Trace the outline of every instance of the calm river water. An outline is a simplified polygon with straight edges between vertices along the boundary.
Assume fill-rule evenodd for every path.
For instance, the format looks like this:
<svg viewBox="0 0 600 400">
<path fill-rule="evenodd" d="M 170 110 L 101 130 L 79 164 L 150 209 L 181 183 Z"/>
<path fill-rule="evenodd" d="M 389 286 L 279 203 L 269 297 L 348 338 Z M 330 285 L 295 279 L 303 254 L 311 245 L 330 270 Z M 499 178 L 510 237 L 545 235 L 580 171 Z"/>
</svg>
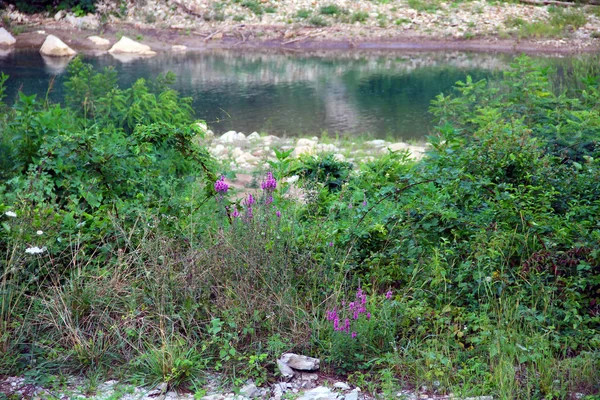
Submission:
<svg viewBox="0 0 600 400">
<path fill-rule="evenodd" d="M 475 79 L 501 79 L 501 71 L 508 67 L 514 56 L 502 54 L 452 52 L 378 53 L 326 53 L 294 54 L 277 52 L 267 53 L 244 53 L 229 51 L 177 54 L 165 53 L 149 59 L 120 60 L 110 55 L 94 57 L 84 55 L 84 60 L 99 68 L 113 66 L 118 73 L 121 85 L 127 85 L 141 77 L 151 79 L 162 73 L 172 70 L 177 76 L 175 87 L 182 95 L 193 97 L 197 117 L 206 120 L 211 128 L 218 133 L 233 130 L 249 133 L 255 131 L 282 136 L 318 136 L 326 131 L 331 135 L 367 135 L 377 138 L 393 138 L 397 140 L 419 140 L 424 138 L 432 128 L 431 116 L 428 112 L 430 102 L 438 93 L 450 91 L 455 82 L 470 75 Z M 42 58 L 37 51 L 15 51 L 0 56 L 0 70 L 11 77 L 8 83 L 5 102 L 12 103 L 19 88 L 27 94 L 37 93 L 44 97 L 50 81 L 55 75 L 57 79 L 50 96 L 53 101 L 61 101 L 62 84 L 68 75 L 64 61 Z"/>
</svg>

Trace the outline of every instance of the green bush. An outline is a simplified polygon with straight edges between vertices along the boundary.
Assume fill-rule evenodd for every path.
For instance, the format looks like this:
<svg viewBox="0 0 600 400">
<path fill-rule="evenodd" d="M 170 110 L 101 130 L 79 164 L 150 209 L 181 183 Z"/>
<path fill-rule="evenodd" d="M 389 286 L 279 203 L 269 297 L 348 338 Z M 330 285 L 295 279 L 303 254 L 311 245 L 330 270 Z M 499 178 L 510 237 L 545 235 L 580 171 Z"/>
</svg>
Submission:
<svg viewBox="0 0 600 400">
<path fill-rule="evenodd" d="M 85 13 L 93 13 L 95 10 L 95 6 L 96 0 L 62 0 L 58 2 L 54 0 L 30 0 L 26 1 L 18 0 L 8 0 L 7 4 L 13 4 L 21 11 L 25 13 L 33 13 L 66 9 L 78 9 Z"/>
</svg>

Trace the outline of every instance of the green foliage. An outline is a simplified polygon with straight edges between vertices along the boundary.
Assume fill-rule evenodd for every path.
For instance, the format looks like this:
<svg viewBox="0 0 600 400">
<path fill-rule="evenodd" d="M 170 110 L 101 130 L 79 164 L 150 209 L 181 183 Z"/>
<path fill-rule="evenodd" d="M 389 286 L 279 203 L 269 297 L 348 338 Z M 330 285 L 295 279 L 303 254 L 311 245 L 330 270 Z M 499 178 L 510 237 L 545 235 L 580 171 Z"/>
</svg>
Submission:
<svg viewBox="0 0 600 400">
<path fill-rule="evenodd" d="M 247 8 L 257 15 L 262 15 L 264 12 L 262 5 L 258 2 L 254 0 L 247 0 L 243 2 L 242 1 L 242 6 L 246 7 Z"/>
<path fill-rule="evenodd" d="M 297 11 L 296 16 L 296 17 L 300 19 L 304 19 L 308 18 L 312 15 L 312 11 L 309 9 L 301 9 Z"/>
<path fill-rule="evenodd" d="M 62 385 L 64 374 L 82 370 L 90 377 L 89 392 L 93 392 L 98 375 L 110 370 L 131 377 L 134 383 L 200 389 L 202 371 L 221 371 L 235 387 L 249 378 L 260 384 L 271 380 L 272 361 L 283 352 L 293 350 L 321 357 L 327 366 L 350 374 L 354 383 L 392 398 L 402 386 L 422 387 L 463 397 L 490 395 L 500 398 L 567 398 L 578 392 L 596 396 L 599 391 L 600 239 L 597 217 L 600 213 L 600 170 L 599 157 L 600 105 L 597 69 L 575 65 L 561 72 L 561 80 L 550 79 L 552 72 L 520 56 L 497 84 L 467 79 L 433 101 L 431 110 L 437 122 L 426 157 L 417 162 L 403 152 L 389 152 L 356 167 L 329 154 L 291 158 L 291 150 L 277 150 L 269 166 L 277 183 L 251 193 L 217 187 L 214 163 L 202 145 L 202 128 L 193 118 L 190 103 L 171 89 L 172 75 L 121 89 L 112 70 L 97 72 L 75 59 L 67 85 L 66 106 L 56 105 L 21 93 L 13 105 L 0 104 L 0 177 L 0 374 L 28 374 L 51 386 Z M 348 319 L 348 329 L 338 330 L 329 317 L 335 308 L 340 323 Z M 350 301 L 363 306 L 355 317 Z"/>
<path fill-rule="evenodd" d="M 434 12 L 438 10 L 440 6 L 440 2 L 436 0 L 430 1 L 432 0 L 408 0 L 408 3 L 409 7 L 418 11 L 427 12 Z"/>
<path fill-rule="evenodd" d="M 21 11 L 27 13 L 33 13 L 66 9 L 72 9 L 76 14 L 79 10 L 79 14 L 93 13 L 95 10 L 95 6 L 96 0 L 62 0 L 59 2 L 51 0 L 30 0 L 26 1 L 20 0 L 9 0 L 8 3 L 13 4 Z"/>
<path fill-rule="evenodd" d="M 359 22 L 364 22 L 369 18 L 369 14 L 365 12 L 360 11 L 352 14 L 350 20 L 352 23 Z"/>
<path fill-rule="evenodd" d="M 329 4 L 331 5 L 326 5 L 321 7 L 319 11 L 322 15 L 338 16 L 347 12 L 346 10 L 334 4 Z"/>
</svg>

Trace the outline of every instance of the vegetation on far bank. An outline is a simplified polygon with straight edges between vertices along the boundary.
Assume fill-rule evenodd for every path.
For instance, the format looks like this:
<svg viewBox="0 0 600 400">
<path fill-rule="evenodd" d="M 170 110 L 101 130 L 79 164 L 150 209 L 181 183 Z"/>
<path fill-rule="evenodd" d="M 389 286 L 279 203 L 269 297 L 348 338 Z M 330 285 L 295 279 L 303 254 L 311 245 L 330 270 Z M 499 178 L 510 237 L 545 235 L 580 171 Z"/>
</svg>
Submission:
<svg viewBox="0 0 600 400">
<path fill-rule="evenodd" d="M 422 36 L 447 37 L 470 39 L 489 36 L 518 39 L 569 38 L 584 41 L 584 47 L 591 45 L 600 37 L 600 6 L 596 0 L 545 4 L 545 2 L 492 0 L 487 1 L 457 0 L 447 2 L 439 0 L 365 0 L 351 4 L 340 4 L 320 0 L 316 2 L 264 0 L 217 0 L 206 2 L 198 0 L 183 2 L 132 0 L 99 1 L 91 0 L 34 0 L 30 1 L 10 0 L 6 3 L 26 14 L 34 14 L 52 17 L 59 11 L 68 11 L 81 18 L 89 13 L 95 13 L 98 21 L 91 25 L 98 28 L 106 23 L 123 21 L 134 22 L 136 27 L 166 28 L 174 26 L 190 35 L 193 30 L 201 29 L 200 25 L 206 25 L 213 34 L 218 26 L 223 34 L 241 35 L 232 28 L 242 23 L 256 28 L 255 34 L 260 37 L 269 36 L 269 31 L 258 29 L 263 24 L 270 27 L 283 25 L 286 29 L 341 27 L 345 28 L 337 38 L 342 37 L 358 39 L 367 36 L 386 38 L 390 33 L 380 32 L 382 28 L 393 28 L 398 31 Z M 9 12 L 3 16 L 3 24 L 8 27 L 13 23 Z M 286 41 L 300 39 L 289 32 L 285 36 Z M 249 32 L 241 34 L 242 43 L 247 40 Z M 312 37 L 310 33 L 303 40 L 309 37 L 316 38 L 321 34 L 317 30 Z M 15 33 L 20 33 L 22 28 L 15 23 Z M 20 23 L 22 18 L 14 16 Z"/>
<path fill-rule="evenodd" d="M 102 379 L 115 378 L 144 386 L 165 382 L 172 388 L 188 388 L 201 396 L 208 373 L 219 371 L 235 386 L 250 378 L 260 385 L 276 380 L 274 360 L 283 352 L 292 351 L 322 358 L 322 369 L 348 375 L 349 382 L 391 399 L 401 387 L 419 387 L 459 395 L 490 395 L 502 399 L 570 399 L 575 393 L 600 394 L 600 90 L 598 77 L 583 67 L 562 72 L 561 79 L 551 79 L 553 72 L 520 56 L 499 82 L 459 81 L 453 94 L 440 94 L 431 104 L 437 123 L 427 155 L 417 163 L 402 153 L 392 153 L 356 166 L 329 155 L 292 159 L 289 151 L 277 151 L 268 173 L 258 177 L 253 195 L 236 196 L 221 177 L 231 174 L 205 150 L 202 127 L 193 118 L 190 101 L 170 89 L 171 74 L 149 82 L 141 79 L 128 88 L 119 88 L 114 71 L 97 72 L 77 59 L 71 64 L 64 105 L 21 93 L 15 103 L 0 106 L 0 374 L 18 374 L 40 384 L 61 386 L 63 376 L 83 371 L 86 377 L 85 393 L 93 395 Z M 303 202 L 293 197 L 295 184 L 304 192 Z"/>
</svg>

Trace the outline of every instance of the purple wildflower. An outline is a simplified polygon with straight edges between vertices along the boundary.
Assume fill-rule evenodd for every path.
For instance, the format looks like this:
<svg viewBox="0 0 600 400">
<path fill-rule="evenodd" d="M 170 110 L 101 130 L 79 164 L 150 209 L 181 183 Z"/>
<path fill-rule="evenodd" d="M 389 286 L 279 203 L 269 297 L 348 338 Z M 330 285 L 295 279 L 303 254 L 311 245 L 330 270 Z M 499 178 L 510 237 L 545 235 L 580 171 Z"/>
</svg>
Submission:
<svg viewBox="0 0 600 400">
<path fill-rule="evenodd" d="M 367 312 L 366 316 L 367 320 L 370 320 L 371 316 L 371 313 L 369 312 Z"/>
<path fill-rule="evenodd" d="M 385 294 L 386 299 L 390 300 L 392 298 L 393 294 L 391 290 L 389 290 L 386 294 L 386 296 Z"/>
<path fill-rule="evenodd" d="M 275 214 L 276 214 L 277 218 L 280 218 L 281 217 L 281 213 L 278 209 Z"/>
<path fill-rule="evenodd" d="M 272 196 L 268 196 L 265 201 L 265 205 L 269 205 L 270 204 L 273 202 L 273 198 Z"/>
<path fill-rule="evenodd" d="M 240 214 L 237 208 L 238 207 L 236 207 L 233 212 L 232 215 L 233 218 L 237 218 L 240 217 Z"/>
<path fill-rule="evenodd" d="M 252 194 L 249 194 L 247 199 L 245 201 L 245 205 L 249 207 L 253 205 L 256 202 Z"/>
<path fill-rule="evenodd" d="M 214 187 L 215 191 L 218 193 L 224 194 L 228 191 L 229 185 L 224 181 L 225 177 L 223 176 L 221 176 L 221 178 L 215 182 Z"/>
<path fill-rule="evenodd" d="M 248 206 L 246 209 L 246 213 L 245 217 L 247 221 L 248 221 L 252 220 L 253 216 L 253 211 L 251 206 Z"/>
<path fill-rule="evenodd" d="M 336 317 L 333 322 L 334 322 L 334 331 L 336 331 L 340 330 L 339 325 L 339 318 Z"/>
<path fill-rule="evenodd" d="M 356 338 L 357 334 L 354 330 L 351 335 L 352 338 Z"/>
<path fill-rule="evenodd" d="M 331 242 L 328 242 L 328 246 L 331 247 L 333 247 L 334 244 L 333 241 L 329 241 Z"/>
<path fill-rule="evenodd" d="M 267 192 L 270 193 L 274 191 L 276 189 L 277 183 L 271 172 L 267 172 L 267 177 L 265 181 L 261 183 L 261 188 Z"/>
<path fill-rule="evenodd" d="M 344 331 L 349 332 L 350 328 L 350 321 L 347 317 L 345 320 L 345 325 L 343 330 L 346 330 Z"/>
</svg>

